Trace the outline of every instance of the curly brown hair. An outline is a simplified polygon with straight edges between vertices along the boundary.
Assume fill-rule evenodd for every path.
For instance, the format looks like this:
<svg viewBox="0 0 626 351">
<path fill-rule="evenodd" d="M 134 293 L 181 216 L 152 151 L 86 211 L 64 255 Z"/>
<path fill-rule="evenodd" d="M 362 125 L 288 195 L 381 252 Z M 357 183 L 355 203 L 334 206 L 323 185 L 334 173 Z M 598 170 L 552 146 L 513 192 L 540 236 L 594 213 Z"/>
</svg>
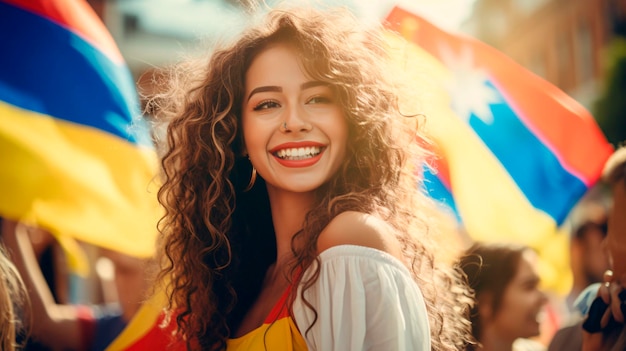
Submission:
<svg viewBox="0 0 626 351">
<path fill-rule="evenodd" d="M 20 319 L 28 316 L 27 311 L 30 307 L 30 301 L 27 296 L 25 286 L 16 267 L 12 263 L 7 256 L 3 245 L 0 245 L 0 350 L 12 351 L 17 350 L 24 346 L 23 344 L 17 344 L 16 340 L 25 336 L 27 331 L 24 327 L 25 321 Z M 0 228 L 2 225 L 2 220 L 0 217 Z"/>
<path fill-rule="evenodd" d="M 234 44 L 214 50 L 208 63 L 189 62 L 173 69 L 168 91 L 153 98 L 149 107 L 168 123 L 167 146 L 162 162 L 164 180 L 158 196 L 166 212 L 159 226 L 165 261 L 160 277 L 166 282 L 170 305 L 178 311 L 176 320 L 189 349 L 222 350 L 258 294 L 266 271 L 276 258 L 276 244 L 264 179 L 258 179 L 250 191 L 244 191 L 252 170 L 249 162 L 243 155 L 241 120 L 246 71 L 254 58 L 270 44 L 283 43 L 294 48 L 306 73 L 313 79 L 329 83 L 335 88 L 349 126 L 349 140 L 345 162 L 329 182 L 316 191 L 316 202 L 308 213 L 302 228 L 292 239 L 292 273 L 312 267 L 318 272 L 316 242 L 321 231 L 335 216 L 347 210 L 374 214 L 389 222 L 395 228 L 408 265 L 421 289 L 427 303 L 433 350 L 461 350 L 469 339 L 469 322 L 463 317 L 471 301 L 458 269 L 441 259 L 436 239 L 438 229 L 433 225 L 434 204 L 420 189 L 422 178 L 420 165 L 428 154 L 422 146 L 427 142 L 420 130 L 422 118 L 401 113 L 398 88 L 387 53 L 384 30 L 361 24 L 346 10 L 287 9 L 270 11 L 261 24 L 245 31 Z M 291 282 L 309 288 L 319 274 L 313 274 L 311 280 Z M 296 239 L 305 245 L 293 245 Z"/>
</svg>

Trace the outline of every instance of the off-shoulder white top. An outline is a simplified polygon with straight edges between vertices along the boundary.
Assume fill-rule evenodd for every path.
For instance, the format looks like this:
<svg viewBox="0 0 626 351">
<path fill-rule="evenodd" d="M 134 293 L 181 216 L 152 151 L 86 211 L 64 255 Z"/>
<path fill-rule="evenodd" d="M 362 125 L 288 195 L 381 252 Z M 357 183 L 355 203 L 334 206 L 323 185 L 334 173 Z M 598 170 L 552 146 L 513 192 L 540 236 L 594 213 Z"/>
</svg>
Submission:
<svg viewBox="0 0 626 351">
<path fill-rule="evenodd" d="M 311 329 L 306 332 L 315 319 L 315 313 L 305 305 L 300 293 L 303 287 L 299 287 L 297 296 L 293 306 L 293 313 L 296 324 L 307 345 L 309 350 L 328 351 L 362 351 L 366 350 L 395 351 L 430 351 L 430 334 L 427 313 L 422 293 L 406 267 L 395 257 L 385 252 L 367 247 L 351 245 L 340 245 L 328 249 L 320 254 L 321 265 L 319 278 L 313 286 L 305 291 L 305 299 L 317 310 L 317 320 Z M 313 273 L 306 270 L 304 278 Z"/>
</svg>

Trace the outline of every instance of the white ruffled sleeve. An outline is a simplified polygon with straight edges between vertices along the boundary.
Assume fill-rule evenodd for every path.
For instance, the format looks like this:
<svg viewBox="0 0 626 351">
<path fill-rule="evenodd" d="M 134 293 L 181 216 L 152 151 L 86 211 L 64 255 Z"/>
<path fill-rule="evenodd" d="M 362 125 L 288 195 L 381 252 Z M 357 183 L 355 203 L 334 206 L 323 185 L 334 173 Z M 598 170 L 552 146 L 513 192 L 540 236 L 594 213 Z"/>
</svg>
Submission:
<svg viewBox="0 0 626 351">
<path fill-rule="evenodd" d="M 293 308 L 294 319 L 307 344 L 310 351 L 360 351 L 365 350 L 396 351 L 430 351 L 430 337 L 428 319 L 424 300 L 420 290 L 408 270 L 399 260 L 387 253 L 372 248 L 350 245 L 340 245 L 326 250 L 320 254 L 321 265 L 319 278 L 315 284 L 305 292 L 305 299 L 317 310 L 317 319 L 313 325 L 315 314 L 302 300 L 300 286 Z M 313 273 L 307 270 L 304 278 Z M 306 332 L 312 324 L 312 328 Z"/>
</svg>

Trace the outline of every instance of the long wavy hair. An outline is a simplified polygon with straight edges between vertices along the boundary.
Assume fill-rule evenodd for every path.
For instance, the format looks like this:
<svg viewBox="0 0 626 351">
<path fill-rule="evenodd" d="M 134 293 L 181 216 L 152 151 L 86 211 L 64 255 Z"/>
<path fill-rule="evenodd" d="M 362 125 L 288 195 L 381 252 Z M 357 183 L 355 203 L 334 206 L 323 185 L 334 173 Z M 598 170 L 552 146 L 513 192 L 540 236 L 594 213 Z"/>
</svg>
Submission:
<svg viewBox="0 0 626 351">
<path fill-rule="evenodd" d="M 24 346 L 25 342 L 17 343 L 15 342 L 21 338 L 23 341 L 28 331 L 24 326 L 25 320 L 21 320 L 27 317 L 30 310 L 30 301 L 27 296 L 25 286 L 17 269 L 6 255 L 4 247 L 0 244 L 0 350 L 12 351 Z M 0 218 L 0 227 L 3 221 Z"/>
<path fill-rule="evenodd" d="M 266 271 L 276 258 L 276 245 L 265 182 L 259 177 L 250 191 L 244 191 L 250 179 L 252 167 L 242 152 L 241 110 L 243 105 L 246 72 L 253 59 L 269 45 L 279 43 L 290 45 L 299 55 L 302 67 L 312 79 L 330 83 L 335 88 L 349 126 L 349 141 L 345 162 L 331 180 L 317 190 L 315 203 L 308 213 L 302 227 L 292 241 L 291 273 L 309 268 L 315 272 L 308 281 L 291 281 L 308 289 L 319 276 L 317 239 L 323 228 L 337 215 L 348 210 L 374 214 L 389 222 L 396 230 L 408 266 L 424 295 L 429 316 L 433 350 L 461 350 L 469 339 L 469 322 L 464 317 L 471 301 L 459 270 L 440 258 L 447 255 L 437 245 L 437 228 L 431 224 L 435 211 L 433 203 L 419 190 L 422 180 L 421 165 L 428 154 L 422 146 L 428 143 L 421 131 L 423 115 L 402 113 L 398 87 L 385 43 L 385 33 L 381 28 L 361 25 L 347 10 L 292 9 L 272 10 L 264 18 L 263 22 L 245 31 L 234 44 L 215 49 L 207 62 L 193 61 L 174 67 L 169 78 L 169 90 L 151 99 L 150 109 L 168 124 L 167 145 L 162 161 L 163 181 L 158 197 L 166 212 L 159 225 L 164 262 L 160 277 L 166 283 L 170 306 L 178 311 L 176 321 L 189 349 L 222 350 L 258 294 Z M 305 245 L 294 245 L 295 240 Z"/>
</svg>

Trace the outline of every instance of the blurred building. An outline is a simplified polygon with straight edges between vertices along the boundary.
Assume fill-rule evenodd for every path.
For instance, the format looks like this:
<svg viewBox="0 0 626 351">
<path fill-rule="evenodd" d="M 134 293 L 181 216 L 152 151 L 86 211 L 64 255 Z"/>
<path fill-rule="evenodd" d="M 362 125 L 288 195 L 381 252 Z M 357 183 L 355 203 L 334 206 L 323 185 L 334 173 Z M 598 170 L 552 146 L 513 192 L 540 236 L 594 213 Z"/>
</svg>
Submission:
<svg viewBox="0 0 626 351">
<path fill-rule="evenodd" d="M 237 26 L 236 13 L 239 7 L 226 0 L 203 0 L 185 1 L 163 0 L 87 0 L 102 19 L 115 41 L 134 76 L 138 79 L 145 72 L 157 67 L 162 67 L 180 60 L 183 55 L 189 55 L 198 52 L 202 47 L 199 42 L 207 40 L 209 33 L 224 33 L 226 26 Z"/>
<path fill-rule="evenodd" d="M 617 35 L 625 35 L 626 0 L 476 0 L 473 16 L 464 24 L 463 31 L 487 43 L 505 53 L 516 61 L 559 87 L 588 108 L 599 94 L 606 68 L 603 52 L 612 38 Z"/>
</svg>

